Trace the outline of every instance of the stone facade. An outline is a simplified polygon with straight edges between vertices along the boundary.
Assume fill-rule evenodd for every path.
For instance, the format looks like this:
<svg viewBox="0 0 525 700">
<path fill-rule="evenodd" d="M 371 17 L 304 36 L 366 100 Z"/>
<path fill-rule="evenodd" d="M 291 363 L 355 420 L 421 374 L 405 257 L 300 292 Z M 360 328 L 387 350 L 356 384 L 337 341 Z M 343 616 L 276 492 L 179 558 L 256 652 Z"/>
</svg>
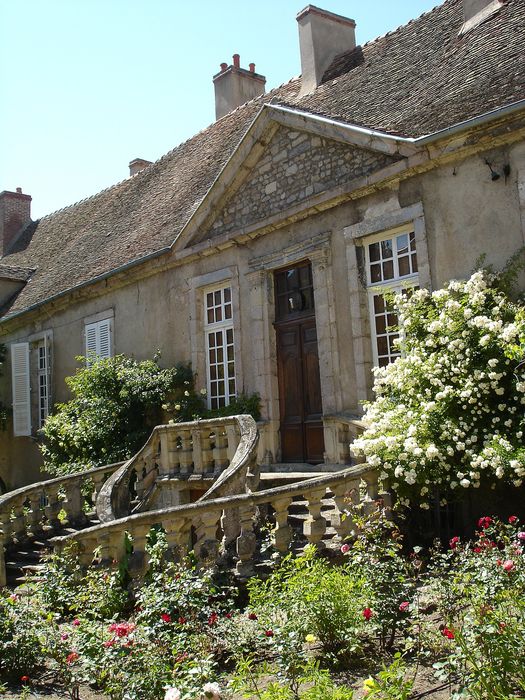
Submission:
<svg viewBox="0 0 525 700">
<path fill-rule="evenodd" d="M 251 173 L 212 225 L 209 236 L 220 235 L 265 219 L 291 206 L 307 200 L 313 196 L 381 169 L 398 159 L 366 149 L 353 147 L 303 131 L 292 130 L 280 127 Z"/>
</svg>

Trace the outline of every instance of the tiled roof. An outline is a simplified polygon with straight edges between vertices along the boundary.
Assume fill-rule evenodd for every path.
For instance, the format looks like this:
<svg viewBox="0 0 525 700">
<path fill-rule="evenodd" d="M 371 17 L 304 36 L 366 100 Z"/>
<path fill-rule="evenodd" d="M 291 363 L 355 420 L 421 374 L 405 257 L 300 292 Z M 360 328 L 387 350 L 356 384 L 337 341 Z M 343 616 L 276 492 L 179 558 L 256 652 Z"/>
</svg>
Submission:
<svg viewBox="0 0 525 700">
<path fill-rule="evenodd" d="M 16 281 L 26 281 L 30 278 L 34 271 L 34 268 L 25 268 L 17 266 L 13 266 L 0 263 L 0 280 L 4 279 Z"/>
<path fill-rule="evenodd" d="M 271 101 L 361 126 L 413 137 L 433 132 L 499 107 L 525 98 L 525 0 L 508 0 L 497 13 L 462 37 L 457 35 L 463 22 L 462 0 L 447 0 L 444 4 L 390 33 L 337 58 L 324 76 L 324 82 L 312 94 L 299 98 L 300 79 L 296 79 L 235 110 L 182 144 L 140 173 L 90 198 L 47 216 L 29 225 L 2 264 L 38 268 L 11 306 L 8 315 L 22 311 L 50 297 L 171 245 L 206 193 L 264 103 Z"/>
</svg>

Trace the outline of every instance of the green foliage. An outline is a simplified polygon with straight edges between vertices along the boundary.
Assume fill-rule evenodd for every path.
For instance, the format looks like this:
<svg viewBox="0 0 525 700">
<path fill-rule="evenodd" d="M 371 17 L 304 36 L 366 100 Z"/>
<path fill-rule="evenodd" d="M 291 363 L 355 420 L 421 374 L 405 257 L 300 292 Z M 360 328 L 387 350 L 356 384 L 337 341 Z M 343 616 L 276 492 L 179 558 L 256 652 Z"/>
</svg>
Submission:
<svg viewBox="0 0 525 700">
<path fill-rule="evenodd" d="M 205 416 L 211 418 L 215 417 L 230 416 L 244 414 L 250 414 L 256 421 L 260 420 L 261 414 L 260 401 L 260 397 L 258 393 L 254 393 L 252 394 L 241 394 L 232 400 L 229 405 L 221 408 L 207 410 Z"/>
<path fill-rule="evenodd" d="M 154 426 L 163 421 L 162 406 L 168 397 L 182 395 L 191 387 L 192 377 L 191 370 L 186 366 L 169 369 L 161 369 L 156 362 L 150 360 L 139 362 L 119 354 L 115 357 L 99 360 L 81 368 L 75 375 L 65 380 L 73 395 L 71 400 L 56 407 L 54 414 L 48 417 L 43 428 L 44 444 L 41 449 L 44 457 L 46 471 L 55 474 L 64 474 L 115 462 L 128 458 L 142 446 Z"/>
<path fill-rule="evenodd" d="M 367 698 L 379 700 L 408 700 L 412 697 L 411 693 L 414 685 L 414 679 L 407 677 L 406 665 L 400 653 L 397 653 L 390 665 L 386 666 L 373 678 L 369 678 L 364 682 L 364 686 Z"/>
<path fill-rule="evenodd" d="M 68 617 L 79 615 L 96 620 L 107 619 L 123 613 L 129 606 L 129 594 L 126 587 L 127 577 L 125 566 L 115 567 L 111 569 L 91 567 L 86 571 L 82 568 L 77 557 L 73 552 L 68 551 L 61 555 L 54 554 L 49 557 L 41 573 L 41 579 L 34 592 L 43 609 Z"/>
<path fill-rule="evenodd" d="M 253 579 L 248 582 L 251 607 L 258 610 L 259 616 L 267 626 L 279 630 L 279 638 L 293 638 L 301 645 L 309 634 L 315 635 L 323 647 L 325 661 L 337 664 L 341 659 L 360 653 L 366 621 L 361 614 L 367 603 L 365 576 L 357 570 L 346 567 L 335 567 L 315 556 L 315 547 L 308 546 L 303 555 L 297 558 L 287 557 L 276 571 L 265 581 Z"/>
<path fill-rule="evenodd" d="M 22 675 L 33 676 L 44 660 L 44 653 L 38 632 L 41 625 L 41 617 L 39 611 L 15 594 L 6 593 L 0 593 L 0 679 L 9 680 L 14 679 L 19 680 Z"/>
<path fill-rule="evenodd" d="M 497 288 L 497 280 L 481 270 L 465 282 L 452 281 L 443 289 L 430 293 L 426 290 L 418 290 L 409 298 L 395 297 L 404 331 L 403 356 L 390 366 L 375 370 L 375 401 L 369 404 L 364 419 L 368 430 L 352 444 L 354 451 L 365 456 L 370 465 L 381 469 L 381 479 L 387 479 L 404 505 L 414 502 L 428 510 L 437 488 L 445 498 L 465 489 L 492 486 L 500 481 L 519 487 L 525 475 L 525 449 L 522 442 L 525 429 L 525 366 L 521 363 L 525 355 L 525 308 L 514 303 Z"/>
</svg>

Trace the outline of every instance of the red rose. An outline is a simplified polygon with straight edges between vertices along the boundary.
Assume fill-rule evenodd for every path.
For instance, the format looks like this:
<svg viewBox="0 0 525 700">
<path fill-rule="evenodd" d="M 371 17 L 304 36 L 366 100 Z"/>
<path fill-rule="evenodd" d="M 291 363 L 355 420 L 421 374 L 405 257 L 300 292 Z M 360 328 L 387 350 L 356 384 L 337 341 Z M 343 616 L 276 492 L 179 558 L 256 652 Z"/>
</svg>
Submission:
<svg viewBox="0 0 525 700">
<path fill-rule="evenodd" d="M 233 615 L 231 612 L 229 612 L 225 614 L 225 618 L 228 619 L 232 619 Z"/>
<path fill-rule="evenodd" d="M 518 518 L 516 515 L 511 515 L 510 517 L 509 515 L 508 522 L 511 524 L 513 524 L 517 522 Z"/>
<path fill-rule="evenodd" d="M 22 683 L 26 683 L 30 681 L 29 676 L 25 675 L 23 675 L 20 680 L 21 680 Z"/>
<path fill-rule="evenodd" d="M 456 549 L 459 543 L 460 543 L 460 539 L 458 536 L 454 536 L 449 542 L 450 549 Z"/>
<path fill-rule="evenodd" d="M 187 619 L 185 617 L 181 616 L 178 619 L 178 623 L 181 625 L 185 624 L 187 621 Z"/>
<path fill-rule="evenodd" d="M 362 614 L 365 619 L 365 620 L 369 621 L 373 615 L 373 611 L 368 607 L 363 610 Z"/>
<path fill-rule="evenodd" d="M 72 623 L 73 626 L 80 626 L 80 620 L 78 619 L 74 619 Z"/>
<path fill-rule="evenodd" d="M 216 612 L 212 612 L 209 617 L 208 620 L 208 624 L 209 626 L 213 626 L 217 621 L 219 616 L 218 615 Z"/>
<path fill-rule="evenodd" d="M 258 618 L 256 614 L 257 613 L 252 612 L 248 614 L 248 619 L 253 620 L 257 620 Z"/>
<path fill-rule="evenodd" d="M 269 629 L 265 631 L 265 636 L 269 638 L 274 636 L 274 634 L 273 630 Z"/>
<path fill-rule="evenodd" d="M 162 613 L 161 616 L 161 620 L 166 623 L 171 623 L 172 620 L 170 615 L 166 613 Z"/>
<path fill-rule="evenodd" d="M 492 518 L 488 516 L 483 516 L 485 517 L 481 517 L 478 521 L 478 528 L 484 530 L 486 529 L 492 524 L 493 520 Z"/>
<path fill-rule="evenodd" d="M 399 609 L 401 612 L 405 612 L 408 610 L 409 606 L 410 605 L 408 601 L 404 601 L 399 605 Z"/>
<path fill-rule="evenodd" d="M 455 636 L 453 631 L 445 626 L 442 631 L 442 635 L 448 639 L 452 640 L 454 637 Z"/>
<path fill-rule="evenodd" d="M 67 656 L 66 660 L 67 664 L 71 664 L 79 658 L 79 657 L 78 653 L 74 652 L 72 652 Z"/>
</svg>

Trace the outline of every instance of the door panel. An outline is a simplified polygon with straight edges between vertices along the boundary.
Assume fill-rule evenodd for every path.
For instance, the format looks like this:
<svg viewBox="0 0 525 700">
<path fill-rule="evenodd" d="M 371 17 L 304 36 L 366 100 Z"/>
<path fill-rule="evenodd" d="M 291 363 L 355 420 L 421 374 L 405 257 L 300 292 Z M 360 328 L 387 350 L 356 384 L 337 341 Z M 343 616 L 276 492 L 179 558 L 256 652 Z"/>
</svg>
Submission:
<svg viewBox="0 0 525 700">
<path fill-rule="evenodd" d="M 276 326 L 279 387 L 281 421 L 280 425 L 282 458 L 284 462 L 305 462 L 318 463 L 323 461 L 324 445 L 322 414 L 321 391 L 315 322 L 314 318 L 302 320 L 296 320 L 289 324 Z"/>
</svg>

